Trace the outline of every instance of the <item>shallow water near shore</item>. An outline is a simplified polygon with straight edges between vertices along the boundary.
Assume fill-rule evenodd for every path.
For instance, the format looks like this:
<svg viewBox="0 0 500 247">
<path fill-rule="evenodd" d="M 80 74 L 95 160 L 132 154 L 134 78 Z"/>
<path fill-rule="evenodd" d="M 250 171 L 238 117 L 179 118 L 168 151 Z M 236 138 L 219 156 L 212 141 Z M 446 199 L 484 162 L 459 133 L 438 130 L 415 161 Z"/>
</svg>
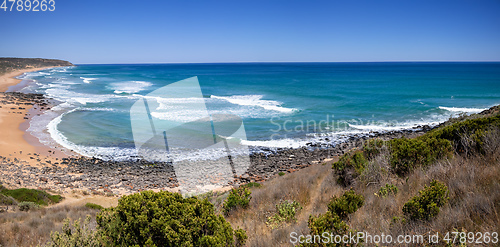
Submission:
<svg viewBox="0 0 500 247">
<path fill-rule="evenodd" d="M 239 141 L 257 150 L 303 146 L 310 143 L 336 144 L 353 135 L 361 135 L 375 131 L 387 131 L 409 129 L 424 125 L 435 125 L 461 113 L 476 113 L 500 103 L 500 63 L 250 63 L 246 64 L 159 64 L 137 65 L 84 65 L 51 69 L 24 74 L 21 78 L 28 82 L 21 92 L 41 93 L 61 103 L 40 116 L 34 117 L 29 130 L 43 142 L 50 145 L 61 145 L 87 156 L 94 156 L 106 159 L 128 159 L 136 156 L 130 121 L 130 110 L 133 104 L 155 90 L 184 79 L 197 76 L 206 106 L 210 114 L 235 114 L 243 120 L 247 138 Z M 169 98 L 156 98 L 158 105 L 150 114 L 155 118 L 184 123 L 196 120 L 199 113 L 178 109 L 171 109 L 168 115 L 158 110 L 169 103 Z M 184 159 L 217 158 L 224 156 L 225 152 L 185 150 Z M 190 104 L 192 99 L 184 98 L 181 103 Z"/>
</svg>

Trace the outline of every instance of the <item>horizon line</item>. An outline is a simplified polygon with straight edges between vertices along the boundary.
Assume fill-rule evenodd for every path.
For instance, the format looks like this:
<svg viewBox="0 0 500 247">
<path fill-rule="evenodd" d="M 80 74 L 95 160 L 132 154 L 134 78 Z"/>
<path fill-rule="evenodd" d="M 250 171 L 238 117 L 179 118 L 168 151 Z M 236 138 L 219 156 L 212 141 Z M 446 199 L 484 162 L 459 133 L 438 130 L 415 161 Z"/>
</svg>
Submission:
<svg viewBox="0 0 500 247">
<path fill-rule="evenodd" d="M 441 62 L 458 63 L 496 63 L 500 62 L 500 60 L 395 60 L 393 61 L 233 61 L 211 62 L 140 62 L 132 63 L 134 62 L 114 63 L 75 63 L 81 65 L 116 65 L 139 64 L 236 64 L 259 63 L 437 63 Z"/>
</svg>

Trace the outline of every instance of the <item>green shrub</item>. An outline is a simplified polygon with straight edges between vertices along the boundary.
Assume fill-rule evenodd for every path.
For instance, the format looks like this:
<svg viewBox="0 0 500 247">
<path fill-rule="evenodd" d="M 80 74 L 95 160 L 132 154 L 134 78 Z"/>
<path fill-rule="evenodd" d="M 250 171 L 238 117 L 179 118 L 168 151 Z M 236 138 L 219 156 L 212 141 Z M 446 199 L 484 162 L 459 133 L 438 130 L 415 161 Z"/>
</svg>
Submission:
<svg viewBox="0 0 500 247">
<path fill-rule="evenodd" d="M 345 221 L 347 218 L 348 214 L 354 213 L 357 209 L 363 205 L 364 197 L 361 195 L 357 194 L 352 190 L 345 192 L 340 198 L 333 197 L 328 206 L 328 210 L 325 214 L 315 217 L 311 215 L 309 218 L 308 225 L 310 229 L 310 235 L 321 235 L 324 233 L 343 236 L 349 233 L 349 227 Z M 338 243 L 340 244 L 333 243 L 325 244 L 321 243 L 317 244 L 311 244 L 305 243 L 300 246 L 351 246 L 351 243 Z"/>
<path fill-rule="evenodd" d="M 455 123 L 449 126 L 443 127 L 432 131 L 426 134 L 434 137 L 448 140 L 454 142 L 455 146 L 455 151 L 458 153 L 462 153 L 466 152 L 469 147 L 465 146 L 469 144 L 461 142 L 461 140 L 464 135 L 470 136 L 470 139 L 476 143 L 471 147 L 475 150 L 469 150 L 472 151 L 477 151 L 484 154 L 483 144 L 483 140 L 484 136 L 488 129 L 493 128 L 500 128 L 500 115 L 490 117 L 473 119 L 470 119 Z"/>
<path fill-rule="evenodd" d="M 308 222 L 308 226 L 310 230 L 310 235 L 320 235 L 320 236 L 326 232 L 330 234 L 343 236 L 349 233 L 349 227 L 346 222 L 341 219 L 338 215 L 332 212 L 328 211 L 324 214 L 320 215 L 316 217 L 310 215 Z M 338 246 L 333 243 L 329 245 L 309 244 L 303 244 L 300 246 Z"/>
<path fill-rule="evenodd" d="M 440 210 L 439 208 L 443 206 L 449 199 L 448 194 L 448 189 L 446 185 L 435 180 L 433 180 L 428 188 L 426 185 L 423 190 L 419 191 L 419 195 L 414 197 L 404 204 L 403 209 L 403 213 L 411 219 L 414 220 L 428 220 L 438 214 Z"/>
<path fill-rule="evenodd" d="M 301 210 L 302 208 L 298 202 L 294 201 L 284 201 L 276 205 L 276 212 L 273 216 L 269 217 L 266 223 L 267 225 L 273 229 L 278 227 L 284 222 L 296 222 L 296 216 L 297 212 Z"/>
<path fill-rule="evenodd" d="M 39 209 L 40 207 L 39 205 L 33 202 L 32 202 L 25 201 L 21 202 L 17 205 L 19 210 L 22 211 L 27 211 Z"/>
<path fill-rule="evenodd" d="M 351 180 L 355 178 L 361 174 L 365 168 L 368 162 L 364 155 L 363 151 L 358 150 L 352 151 L 345 154 L 336 162 L 331 167 L 337 171 L 339 185 L 340 184 L 347 186 L 351 184 Z"/>
<path fill-rule="evenodd" d="M 284 176 L 286 174 L 283 172 L 279 172 L 278 175 L 280 176 Z"/>
<path fill-rule="evenodd" d="M 197 197 L 183 198 L 180 194 L 163 191 L 159 192 L 143 191 L 143 192 L 121 197 L 117 207 L 104 209 L 96 217 L 99 232 L 103 237 L 107 244 L 122 246 L 236 246 L 244 244 L 246 237 L 245 231 L 240 230 L 234 231 L 229 223 L 220 215 L 215 214 L 213 205 L 205 199 L 200 201 Z"/>
<path fill-rule="evenodd" d="M 1 194 L 0 195 L 0 205 L 14 205 L 16 203 L 14 199 L 12 197 Z"/>
<path fill-rule="evenodd" d="M 85 207 L 98 210 L 102 210 L 104 207 L 100 205 L 92 203 L 87 203 L 86 202 Z"/>
<path fill-rule="evenodd" d="M 398 188 L 394 185 L 390 184 L 386 184 L 386 185 L 381 187 L 376 195 L 378 196 L 385 197 L 391 194 L 396 195 L 398 191 Z"/>
<path fill-rule="evenodd" d="M 367 141 L 363 147 L 363 151 L 365 155 L 368 159 L 372 159 L 378 155 L 379 155 L 386 142 L 380 139 L 371 139 Z"/>
<path fill-rule="evenodd" d="M 452 146 L 450 141 L 429 136 L 424 135 L 416 138 L 410 139 L 402 138 L 390 140 L 390 149 L 391 153 L 390 162 L 393 171 L 400 176 L 404 176 L 419 166 L 425 167 L 440 158 L 450 156 L 452 152 Z"/>
<path fill-rule="evenodd" d="M 251 199 L 251 192 L 248 188 L 242 187 L 236 189 L 232 189 L 228 196 L 223 205 L 224 213 L 228 214 L 233 210 L 237 208 L 237 207 L 246 208 L 248 207 L 250 199 Z"/>
<path fill-rule="evenodd" d="M 64 223 L 62 228 L 62 232 L 51 232 L 51 240 L 45 247 L 71 247 L 82 246 L 95 247 L 104 246 L 101 238 L 98 232 L 91 228 L 90 225 L 91 218 L 92 217 L 88 216 L 83 223 L 83 225 L 80 225 L 80 220 L 75 220 L 72 228 L 69 223 L 69 219 L 66 219 Z"/>
<path fill-rule="evenodd" d="M 358 194 L 352 189 L 343 194 L 342 196 L 338 197 L 333 197 L 331 201 L 329 202 L 328 206 L 328 210 L 338 215 L 341 219 L 345 219 L 348 215 L 353 213 L 359 209 L 364 203 L 364 198 L 362 195 Z"/>
<path fill-rule="evenodd" d="M 33 202 L 40 205 L 47 205 L 53 203 L 57 203 L 62 200 L 62 196 L 58 195 L 52 195 L 44 191 L 34 189 L 20 188 L 21 189 L 9 190 L 5 189 L 0 192 L 1 193 L 7 196 L 10 196 L 18 201 L 26 201 Z"/>
<path fill-rule="evenodd" d="M 253 187 L 258 188 L 262 186 L 260 183 L 255 182 L 251 182 L 240 186 L 240 188 L 251 188 Z"/>
</svg>

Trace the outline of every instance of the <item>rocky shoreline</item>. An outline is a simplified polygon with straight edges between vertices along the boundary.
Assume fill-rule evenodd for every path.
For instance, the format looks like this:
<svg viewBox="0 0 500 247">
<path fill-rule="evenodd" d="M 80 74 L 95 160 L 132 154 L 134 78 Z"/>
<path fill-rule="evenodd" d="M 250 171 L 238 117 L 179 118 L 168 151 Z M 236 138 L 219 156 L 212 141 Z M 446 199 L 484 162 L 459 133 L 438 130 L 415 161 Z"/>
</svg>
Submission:
<svg viewBox="0 0 500 247">
<path fill-rule="evenodd" d="M 133 193 L 143 190 L 156 189 L 171 189 L 179 186 L 173 167 L 166 163 L 152 163 L 144 160 L 126 161 L 107 161 L 96 158 L 80 157 L 73 157 L 58 159 L 56 161 L 44 160 L 34 153 L 31 158 L 40 162 L 39 166 L 33 166 L 19 160 L 0 156 L 0 171 L 2 175 L 0 182 L 10 187 L 27 187 L 55 191 L 80 190 L 96 194 L 115 194 L 119 195 Z M 419 126 L 414 129 L 380 133 L 376 132 L 355 136 L 351 136 L 348 140 L 333 147 L 323 148 L 315 147 L 313 143 L 308 146 L 296 149 L 281 149 L 263 153 L 254 153 L 250 155 L 251 166 L 243 175 L 235 178 L 234 184 L 242 184 L 250 182 L 261 182 L 276 176 L 281 172 L 286 173 L 291 173 L 312 165 L 329 161 L 354 148 L 361 147 L 366 140 L 373 138 L 389 139 L 405 137 L 409 138 L 418 136 L 432 129 L 428 126 Z M 42 95 L 34 95 L 18 93 L 10 93 L 11 100 L 21 99 L 50 109 L 49 99 L 45 99 Z M 491 112 L 493 108 L 484 112 Z"/>
<path fill-rule="evenodd" d="M 54 191 L 81 190 L 96 194 L 125 194 L 134 193 L 142 190 L 176 188 L 179 184 L 176 178 L 174 169 L 169 163 L 152 163 L 145 160 L 127 161 L 107 161 L 96 158 L 81 157 L 75 158 L 63 158 L 54 163 L 48 160 L 42 162 L 40 167 L 32 166 L 24 162 L 0 156 L 0 169 L 2 173 L 2 183 L 10 187 L 30 187 Z M 276 176 L 281 172 L 291 173 L 309 166 L 331 160 L 334 157 L 340 155 L 349 150 L 360 146 L 368 137 L 358 139 L 354 137 L 351 140 L 328 149 L 311 149 L 307 147 L 295 149 L 281 149 L 270 154 L 258 153 L 250 154 L 251 166 L 243 175 L 235 179 L 235 184 L 242 184 L 250 182 L 261 182 Z M 425 132 L 421 131 L 400 131 L 381 134 L 373 133 L 373 137 L 388 139 L 394 138 L 415 136 Z M 34 153 L 33 158 L 39 160 L 38 156 Z"/>
</svg>

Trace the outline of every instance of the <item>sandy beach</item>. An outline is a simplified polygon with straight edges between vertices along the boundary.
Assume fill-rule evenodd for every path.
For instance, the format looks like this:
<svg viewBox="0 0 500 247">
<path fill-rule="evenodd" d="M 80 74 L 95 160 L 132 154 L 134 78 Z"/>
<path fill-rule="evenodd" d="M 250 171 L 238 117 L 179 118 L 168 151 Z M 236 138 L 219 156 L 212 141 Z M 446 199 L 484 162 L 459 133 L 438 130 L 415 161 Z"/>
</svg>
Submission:
<svg viewBox="0 0 500 247">
<path fill-rule="evenodd" d="M 34 68 L 18 70 L 7 73 L 0 76 L 0 100 L 2 103 L 0 106 L 0 135 L 0 155 L 9 158 L 24 161 L 33 165 L 37 165 L 40 160 L 54 159 L 54 157 L 51 149 L 42 144 L 34 137 L 25 131 L 29 126 L 29 118 L 37 111 L 29 111 L 33 108 L 37 109 L 41 108 L 28 99 L 24 100 L 16 99 L 4 93 L 9 87 L 17 85 L 22 80 L 14 78 L 24 73 L 46 69 L 52 67 L 43 67 L 41 68 Z M 36 156 L 39 158 L 32 158 Z M 58 157 L 61 157 L 61 153 Z"/>
<path fill-rule="evenodd" d="M 31 72 L 52 68 L 54 67 L 42 67 L 40 68 L 31 68 L 18 70 L 12 71 L 2 75 L 0 75 L 0 92 L 5 92 L 7 91 L 9 87 L 13 86 L 21 82 L 21 81 L 22 80 L 14 78 L 28 72 Z"/>
</svg>

